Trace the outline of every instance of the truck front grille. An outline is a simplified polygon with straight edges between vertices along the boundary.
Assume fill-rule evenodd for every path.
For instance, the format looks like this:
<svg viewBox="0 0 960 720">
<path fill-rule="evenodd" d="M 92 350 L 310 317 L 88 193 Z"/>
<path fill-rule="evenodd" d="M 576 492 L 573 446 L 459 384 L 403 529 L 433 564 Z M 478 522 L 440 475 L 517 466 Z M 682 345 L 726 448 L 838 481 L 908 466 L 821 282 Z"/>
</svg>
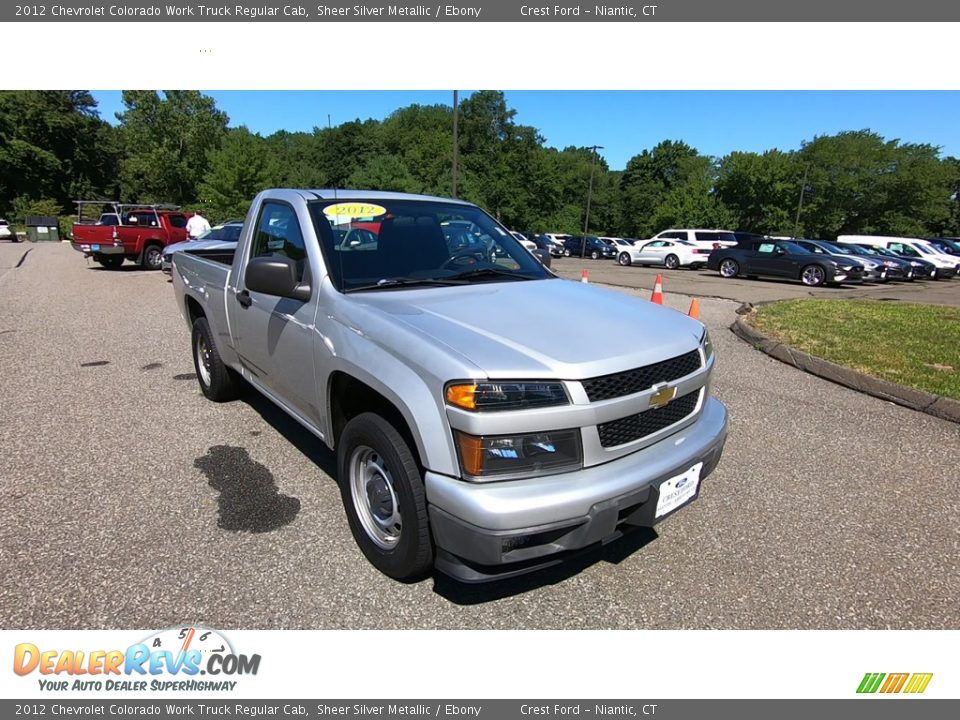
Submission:
<svg viewBox="0 0 960 720">
<path fill-rule="evenodd" d="M 701 367 L 701 356 L 699 350 L 694 350 L 685 354 L 654 364 L 618 373 L 591 378 L 581 382 L 591 403 L 624 396 L 643 391 L 661 382 L 671 382 L 696 371 Z"/>
<path fill-rule="evenodd" d="M 672 401 L 664 407 L 652 409 L 630 416 L 598 425 L 598 430 L 601 446 L 605 448 L 613 447 L 631 442 L 652 434 L 684 419 L 695 411 L 701 390 L 697 390 Z"/>
</svg>

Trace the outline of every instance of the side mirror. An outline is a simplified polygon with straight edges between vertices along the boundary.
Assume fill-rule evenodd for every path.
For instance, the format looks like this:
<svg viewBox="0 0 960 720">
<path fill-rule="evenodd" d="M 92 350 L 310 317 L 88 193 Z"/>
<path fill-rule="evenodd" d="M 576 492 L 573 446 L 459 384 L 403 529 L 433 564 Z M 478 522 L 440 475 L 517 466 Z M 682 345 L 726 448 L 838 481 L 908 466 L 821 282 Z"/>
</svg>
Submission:
<svg viewBox="0 0 960 720">
<path fill-rule="evenodd" d="M 777 247 L 776 249 L 775 247 L 775 254 L 778 255 L 785 255 L 786 251 L 782 248 L 781 247 Z"/>
<path fill-rule="evenodd" d="M 551 256 L 549 252 L 545 250 L 539 248 L 531 252 L 545 267 L 550 268 L 551 266 Z"/>
<path fill-rule="evenodd" d="M 295 261 L 287 257 L 279 256 L 265 256 L 250 259 L 245 270 L 244 282 L 248 290 L 274 296 L 291 298 L 303 301 L 308 301 L 312 292 L 309 284 L 297 282 L 297 269 Z"/>
</svg>

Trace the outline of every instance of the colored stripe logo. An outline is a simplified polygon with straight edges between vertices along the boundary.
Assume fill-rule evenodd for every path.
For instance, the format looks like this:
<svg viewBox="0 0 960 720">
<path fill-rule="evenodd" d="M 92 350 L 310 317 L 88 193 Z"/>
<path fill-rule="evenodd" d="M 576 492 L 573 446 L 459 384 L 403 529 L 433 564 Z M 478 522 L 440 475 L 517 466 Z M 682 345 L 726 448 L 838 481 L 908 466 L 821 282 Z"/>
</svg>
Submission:
<svg viewBox="0 0 960 720">
<path fill-rule="evenodd" d="M 864 676 L 856 691 L 859 694 L 871 694 L 875 693 L 890 694 L 902 693 L 909 694 L 919 694 L 924 692 L 933 676 L 933 673 L 871 673 L 867 672 Z"/>
</svg>

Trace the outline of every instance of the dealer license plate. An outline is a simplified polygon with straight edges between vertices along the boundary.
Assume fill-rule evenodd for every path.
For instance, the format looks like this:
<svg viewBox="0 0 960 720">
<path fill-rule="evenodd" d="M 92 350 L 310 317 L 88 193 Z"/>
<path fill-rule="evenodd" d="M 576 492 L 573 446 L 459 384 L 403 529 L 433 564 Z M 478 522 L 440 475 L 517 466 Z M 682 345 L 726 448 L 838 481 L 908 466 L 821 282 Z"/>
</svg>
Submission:
<svg viewBox="0 0 960 720">
<path fill-rule="evenodd" d="M 99 252 L 101 248 L 100 244 L 95 244 L 91 246 L 91 250 L 94 252 Z"/>
<path fill-rule="evenodd" d="M 659 497 L 656 510 L 655 517 L 659 518 L 678 508 L 693 498 L 698 489 L 703 462 L 696 464 L 684 473 L 664 481 L 659 487 Z"/>
</svg>

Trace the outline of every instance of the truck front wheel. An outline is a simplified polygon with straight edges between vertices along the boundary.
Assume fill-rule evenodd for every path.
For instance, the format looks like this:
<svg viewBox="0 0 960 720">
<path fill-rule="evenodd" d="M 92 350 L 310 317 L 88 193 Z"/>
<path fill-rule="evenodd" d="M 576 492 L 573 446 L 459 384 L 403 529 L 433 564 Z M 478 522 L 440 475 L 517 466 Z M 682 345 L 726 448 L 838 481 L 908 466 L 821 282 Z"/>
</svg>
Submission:
<svg viewBox="0 0 960 720">
<path fill-rule="evenodd" d="M 393 578 L 404 581 L 420 579 L 432 566 L 433 553 L 423 484 L 419 468 L 408 445 L 394 427 L 382 417 L 373 413 L 363 413 L 352 419 L 345 427 L 338 443 L 338 473 L 342 499 L 353 536 L 367 559 L 381 572 Z"/>
<path fill-rule="evenodd" d="M 193 356 L 196 373 L 201 390 L 208 399 L 217 402 L 223 402 L 234 399 L 237 395 L 237 388 L 233 371 L 224 364 L 213 342 L 209 325 L 205 317 L 199 317 L 193 322 L 192 336 Z"/>
</svg>

